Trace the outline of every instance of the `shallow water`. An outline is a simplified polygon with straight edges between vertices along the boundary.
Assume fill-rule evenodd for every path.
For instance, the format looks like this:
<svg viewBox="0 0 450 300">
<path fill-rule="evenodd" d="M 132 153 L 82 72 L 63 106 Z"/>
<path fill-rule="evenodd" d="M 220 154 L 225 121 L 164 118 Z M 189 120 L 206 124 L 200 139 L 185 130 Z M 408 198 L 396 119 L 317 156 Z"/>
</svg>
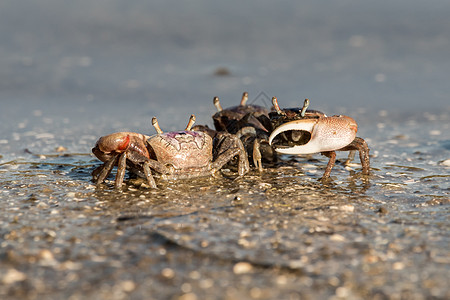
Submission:
<svg viewBox="0 0 450 300">
<path fill-rule="evenodd" d="M 0 36 L 4 42 L 0 48 L 0 211 L 0 298 L 185 299 L 368 299 L 442 299 L 450 297 L 447 280 L 449 274 L 450 114 L 448 80 L 449 3 L 436 0 L 432 5 L 414 1 L 364 5 L 351 0 L 324 5 L 315 2 L 251 3 L 212 4 L 201 1 L 180 4 L 176 10 L 167 3 L 138 1 L 127 5 L 116 0 L 96 5 L 84 0 L 73 4 L 45 0 L 0 3 Z M 150 118 L 155 115 L 164 131 L 184 128 L 189 115 L 195 112 L 199 124 L 212 124 L 213 96 L 219 96 L 224 107 L 238 104 L 242 91 L 250 92 L 250 102 L 269 106 L 271 96 L 277 96 L 281 105 L 291 107 L 310 97 L 311 107 L 332 114 L 348 114 L 358 121 L 359 133 L 371 147 L 371 176 L 361 176 L 358 160 L 346 168 L 342 163 L 347 153 L 338 153 L 339 162 L 332 171 L 332 181 L 325 184 L 318 181 L 328 161 L 323 156 L 301 157 L 284 156 L 277 166 L 236 179 L 232 171 L 225 170 L 214 178 L 158 183 L 159 190 L 148 190 L 141 179 L 127 179 L 123 192 L 113 191 L 113 177 L 98 188 L 91 181 L 91 171 L 101 163 L 89 153 L 99 136 L 127 130 L 151 134 Z"/>
</svg>

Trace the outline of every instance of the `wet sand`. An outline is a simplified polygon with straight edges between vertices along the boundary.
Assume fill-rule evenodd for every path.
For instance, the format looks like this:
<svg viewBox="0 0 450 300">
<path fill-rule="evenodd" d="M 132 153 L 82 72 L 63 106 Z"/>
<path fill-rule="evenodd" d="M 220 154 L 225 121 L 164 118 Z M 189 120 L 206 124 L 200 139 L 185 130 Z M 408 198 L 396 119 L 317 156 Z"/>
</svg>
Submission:
<svg viewBox="0 0 450 300">
<path fill-rule="evenodd" d="M 448 14 L 450 7 L 445 1 L 425 5 L 419 1 L 364 5 L 349 0 L 324 6 L 314 2 L 255 5 L 233 3 L 212 5 L 198 0 L 175 9 L 168 4 L 139 2 L 128 4 L 115 1 L 95 5 L 87 1 L 68 4 L 44 0 L 0 3 L 0 101 L 0 211 L 0 299 L 414 299 L 445 299 L 450 297 L 447 279 L 450 275 L 449 256 L 450 117 L 448 77 Z M 199 124 L 212 124 L 212 96 L 219 96 L 224 107 L 237 104 L 243 91 L 249 91 L 251 102 L 267 106 L 275 95 L 282 106 L 298 106 L 308 96 L 312 108 L 331 114 L 349 114 L 359 123 L 358 135 L 367 140 L 371 150 L 371 176 L 361 176 L 358 161 L 345 168 L 346 153 L 337 154 L 339 161 L 333 170 L 331 183 L 318 182 L 327 162 L 324 156 L 299 157 L 283 156 L 279 164 L 260 174 L 254 170 L 242 178 L 235 178 L 233 170 L 224 170 L 215 177 L 173 182 L 157 181 L 158 190 L 147 189 L 141 179 L 127 178 L 123 192 L 113 191 L 113 176 L 99 188 L 91 182 L 91 171 L 101 163 L 89 153 L 99 136 L 125 130 L 154 134 L 149 120 L 156 115 L 163 130 L 183 129 L 190 113 L 195 113 Z"/>
</svg>

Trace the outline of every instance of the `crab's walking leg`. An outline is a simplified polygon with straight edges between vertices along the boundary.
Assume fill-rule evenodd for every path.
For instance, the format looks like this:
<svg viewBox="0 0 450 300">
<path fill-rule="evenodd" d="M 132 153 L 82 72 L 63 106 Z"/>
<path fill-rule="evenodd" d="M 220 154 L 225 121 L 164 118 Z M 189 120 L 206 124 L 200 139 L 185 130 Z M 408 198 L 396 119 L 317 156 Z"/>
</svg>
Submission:
<svg viewBox="0 0 450 300">
<path fill-rule="evenodd" d="M 358 137 L 354 137 L 356 138 L 347 146 L 341 149 L 338 150 L 341 151 L 350 151 L 355 150 L 359 151 L 360 160 L 362 165 L 362 174 L 367 176 L 370 172 L 370 166 L 369 151 L 370 151 L 367 144 L 364 139 Z"/>
<path fill-rule="evenodd" d="M 119 157 L 118 159 L 117 172 L 115 180 L 115 187 L 116 189 L 120 189 L 122 186 L 125 174 L 126 168 L 127 152 L 123 152 Z"/>
<path fill-rule="evenodd" d="M 348 157 L 344 163 L 345 166 L 349 165 L 354 159 L 356 152 L 356 150 L 352 150 L 348 152 L 350 153 L 349 154 Z"/>
<path fill-rule="evenodd" d="M 134 152 L 130 152 L 132 153 L 129 153 L 128 158 L 132 161 L 142 163 L 144 174 L 146 178 L 147 182 L 151 188 L 157 188 L 156 184 L 151 172 L 152 169 L 161 174 L 168 174 L 169 172 L 168 168 L 163 164 L 155 160 L 147 158 L 147 157 L 141 155 Z"/>
<path fill-rule="evenodd" d="M 151 173 L 150 163 L 146 161 L 143 166 L 144 173 L 146 177 L 148 183 L 151 188 L 157 188 L 155 181 Z"/>
<path fill-rule="evenodd" d="M 322 152 L 321 154 L 326 156 L 329 157 L 329 160 L 324 173 L 321 179 L 322 180 L 327 179 L 330 177 L 331 171 L 335 163 L 336 158 L 336 154 L 335 151 L 330 151 L 326 152 Z"/>
<path fill-rule="evenodd" d="M 247 155 L 241 142 L 238 148 L 232 148 L 228 149 L 218 156 L 216 160 L 212 163 L 212 169 L 216 171 L 219 170 L 234 157 L 237 155 L 239 160 L 238 163 L 238 176 L 242 176 L 249 171 L 249 165 Z"/>
<path fill-rule="evenodd" d="M 256 168 L 258 168 L 258 169 L 261 174 L 263 172 L 262 161 L 262 156 L 260 150 L 260 144 L 258 139 L 257 138 L 254 140 L 253 149 L 253 162 Z"/>
<path fill-rule="evenodd" d="M 92 172 L 93 178 L 97 185 L 103 182 L 108 176 L 111 172 L 113 168 L 116 163 L 120 153 L 116 153 L 111 159 L 107 161 L 101 166 L 97 168 Z"/>
</svg>

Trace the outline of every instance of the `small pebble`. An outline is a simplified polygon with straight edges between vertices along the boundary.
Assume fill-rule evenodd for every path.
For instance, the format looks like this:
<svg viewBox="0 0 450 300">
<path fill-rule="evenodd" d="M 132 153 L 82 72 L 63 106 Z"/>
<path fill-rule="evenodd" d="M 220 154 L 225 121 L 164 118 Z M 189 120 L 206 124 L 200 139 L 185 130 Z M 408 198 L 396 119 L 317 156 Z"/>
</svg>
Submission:
<svg viewBox="0 0 450 300">
<path fill-rule="evenodd" d="M 432 130 L 428 133 L 431 135 L 441 135 L 441 131 L 439 130 Z"/>
<path fill-rule="evenodd" d="M 339 234 L 334 234 L 330 236 L 330 240 L 332 241 L 341 242 L 345 241 L 346 239 L 345 237 Z"/>
<path fill-rule="evenodd" d="M 164 268 L 161 273 L 163 277 L 168 278 L 166 279 L 170 279 L 174 278 L 175 274 L 176 273 L 172 270 L 174 269 L 168 268 Z"/>
<path fill-rule="evenodd" d="M 178 300 L 196 300 L 198 299 L 197 295 L 196 295 L 193 293 L 187 293 L 183 295 L 178 298 Z"/>
<path fill-rule="evenodd" d="M 4 276 L 3 275 L 2 282 L 5 284 L 13 284 L 13 283 L 26 280 L 27 277 L 26 274 L 15 269 L 9 269 Z"/>
<path fill-rule="evenodd" d="M 243 274 L 251 272 L 253 270 L 253 266 L 250 263 L 246 262 L 238 262 L 240 263 L 236 263 L 233 268 L 233 272 L 236 274 Z"/>
<path fill-rule="evenodd" d="M 392 267 L 393 267 L 394 270 L 400 270 L 404 269 L 405 265 L 404 267 L 404 263 L 400 262 L 395 262 Z"/>
<path fill-rule="evenodd" d="M 44 249 L 40 251 L 38 256 L 39 256 L 40 259 L 45 260 L 54 260 L 54 258 L 53 254 L 50 250 L 46 249 Z"/>
<path fill-rule="evenodd" d="M 131 292 L 132 291 L 136 288 L 136 284 L 132 281 L 130 280 L 126 280 L 122 282 L 121 281 L 121 286 L 123 291 L 127 292 Z"/>
<path fill-rule="evenodd" d="M 69 150 L 67 148 L 63 146 L 58 146 L 60 147 L 56 147 L 55 150 L 57 152 L 63 152 Z"/>
<path fill-rule="evenodd" d="M 250 290 L 250 294 L 251 298 L 256 299 L 260 298 L 263 294 L 262 295 L 262 290 L 259 288 L 255 287 Z"/>
<path fill-rule="evenodd" d="M 336 296 L 340 297 L 341 298 L 346 298 L 350 295 L 349 292 L 348 288 L 344 287 L 338 287 L 336 290 Z"/>
<path fill-rule="evenodd" d="M 328 207 L 333 210 L 338 210 L 348 212 L 353 212 L 355 208 L 353 205 L 347 204 L 349 205 L 333 206 Z"/>
<path fill-rule="evenodd" d="M 449 159 L 442 161 L 440 164 L 444 166 L 450 166 L 450 159 Z"/>
<path fill-rule="evenodd" d="M 49 205 L 47 203 L 43 202 L 39 202 L 36 207 L 41 209 L 45 209 L 49 208 Z"/>
<path fill-rule="evenodd" d="M 377 212 L 380 214 L 387 214 L 388 212 L 388 210 L 384 207 L 380 207 Z"/>
<path fill-rule="evenodd" d="M 204 289 L 208 289 L 212 287 L 213 287 L 214 283 L 214 281 L 212 279 L 208 278 L 207 279 L 203 279 L 199 281 L 199 284 L 200 288 Z"/>
<path fill-rule="evenodd" d="M 53 253 L 49 250 L 48 249 L 44 249 L 39 252 L 38 257 L 41 265 L 46 266 L 53 266 L 57 265 L 58 262 L 57 261 L 54 257 Z"/>
</svg>

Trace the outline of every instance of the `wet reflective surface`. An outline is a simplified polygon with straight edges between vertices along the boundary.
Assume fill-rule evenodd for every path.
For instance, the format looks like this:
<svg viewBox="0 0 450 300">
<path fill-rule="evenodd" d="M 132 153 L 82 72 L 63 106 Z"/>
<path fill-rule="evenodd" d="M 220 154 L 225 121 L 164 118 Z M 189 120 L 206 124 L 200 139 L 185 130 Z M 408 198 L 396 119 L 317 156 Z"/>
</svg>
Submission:
<svg viewBox="0 0 450 300">
<path fill-rule="evenodd" d="M 62 5 L 55 1 L 30 2 L 22 8 L 10 1 L 0 4 L 1 35 L 6 41 L 0 60 L 1 89 L 0 168 L 0 298 L 5 299 L 303 299 L 449 299 L 448 278 L 450 274 L 449 236 L 450 180 L 450 114 L 446 67 L 449 23 L 440 17 L 450 10 L 445 1 L 424 7 L 421 3 L 396 1 L 388 6 L 363 7 L 347 0 L 328 8 L 312 3 L 259 7 L 215 6 L 196 1 L 184 6 L 184 15 L 163 3 L 127 5 L 114 1 L 98 6 L 88 3 Z M 325 156 L 283 156 L 279 164 L 260 173 L 254 170 L 242 178 L 235 178 L 233 170 L 224 170 L 215 177 L 192 180 L 157 181 L 158 190 L 147 189 L 142 179 L 126 177 L 123 191 L 114 191 L 113 176 L 97 188 L 91 181 L 91 173 L 100 163 L 90 152 L 98 137 L 117 131 L 129 130 L 152 135 L 151 117 L 156 115 L 164 131 L 184 129 L 187 117 L 195 112 L 198 124 L 212 124 L 213 96 L 220 96 L 223 107 L 236 105 L 245 89 L 254 103 L 267 106 L 274 94 L 284 106 L 297 106 L 308 96 L 312 107 L 330 115 L 344 113 L 354 118 L 359 124 L 358 136 L 365 138 L 371 150 L 371 176 L 361 176 L 358 160 L 346 168 L 342 163 L 348 154 L 340 152 L 329 183 L 318 182 L 328 161 Z M 268 18 L 271 13 L 280 13 L 287 18 Z M 5 30 L 7 23 L 16 25 L 16 31 Z M 25 16 L 21 26 L 12 16 Z M 386 22 L 378 24 L 375 15 Z M 352 17 L 341 17 L 350 10 Z"/>
</svg>

